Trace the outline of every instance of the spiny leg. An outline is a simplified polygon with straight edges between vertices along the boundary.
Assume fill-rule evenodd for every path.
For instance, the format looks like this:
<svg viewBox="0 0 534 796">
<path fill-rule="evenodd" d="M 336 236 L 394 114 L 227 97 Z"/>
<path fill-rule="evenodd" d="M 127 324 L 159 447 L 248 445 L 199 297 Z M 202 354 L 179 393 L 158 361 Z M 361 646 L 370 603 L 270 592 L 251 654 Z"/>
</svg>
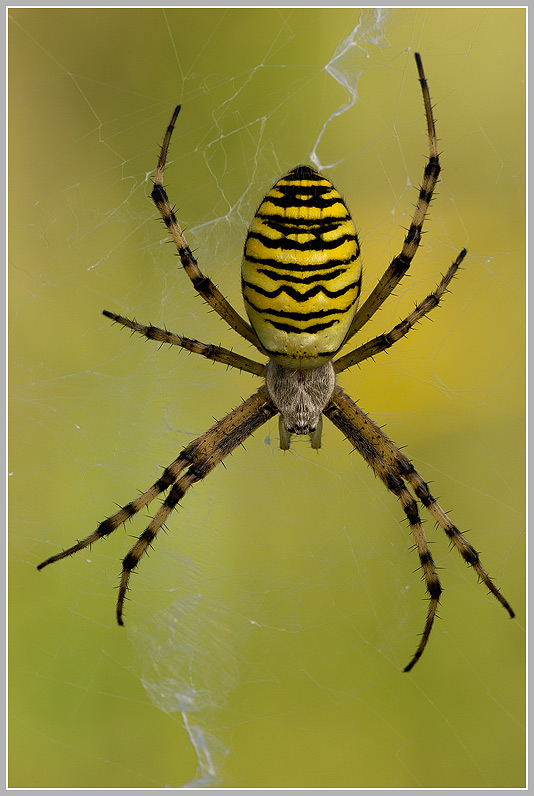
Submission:
<svg viewBox="0 0 534 796">
<path fill-rule="evenodd" d="M 466 563 L 473 567 L 478 576 L 490 591 L 513 618 L 515 614 L 509 603 L 494 584 L 482 565 L 478 554 L 456 527 L 430 492 L 428 485 L 415 469 L 410 461 L 387 436 L 347 395 L 340 391 L 334 395 L 333 399 L 345 414 L 349 416 L 352 422 L 360 425 L 366 435 L 381 451 L 391 468 L 401 476 L 411 487 L 415 495 L 429 512 L 438 526 L 445 532 L 451 542 L 462 556 Z"/>
<path fill-rule="evenodd" d="M 159 479 L 148 489 L 133 500 L 122 507 L 114 514 L 100 523 L 94 532 L 70 547 L 50 557 L 37 566 L 39 570 L 46 566 L 69 556 L 89 546 L 102 537 L 107 536 L 149 504 L 159 495 L 166 491 L 176 481 L 183 470 L 194 464 L 200 459 L 204 458 L 211 445 L 210 429 L 188 445 L 170 465 L 166 467 Z"/>
<path fill-rule="evenodd" d="M 398 498 L 406 515 L 418 554 L 429 598 L 429 607 L 422 636 L 416 652 L 404 671 L 409 671 L 421 656 L 428 641 L 437 611 L 442 590 L 435 566 L 421 522 L 416 501 L 404 484 L 402 477 L 387 461 L 380 446 L 380 438 L 369 433 L 369 427 L 366 421 L 372 422 L 352 401 L 345 407 L 343 399 L 348 397 L 338 387 L 331 402 L 323 412 L 354 446 L 389 490 Z M 345 411 L 351 404 L 358 409 L 358 413 Z"/>
<path fill-rule="evenodd" d="M 110 534 L 176 482 L 182 472 L 189 467 L 195 467 L 208 459 L 214 447 L 214 442 L 221 446 L 220 436 L 227 431 L 231 439 L 236 421 L 240 419 L 247 423 L 248 414 L 263 408 L 264 414 L 268 411 L 276 412 L 269 402 L 266 388 L 262 387 L 258 392 L 219 421 L 198 438 L 189 444 L 170 465 L 166 467 L 159 479 L 147 490 L 101 523 L 94 532 L 74 545 L 50 557 L 37 566 L 40 571 L 46 566 L 69 556 L 89 546 L 99 539 Z"/>
<path fill-rule="evenodd" d="M 482 565 L 479 554 L 465 538 L 443 510 L 431 493 L 427 484 L 411 465 L 412 469 L 404 474 L 404 477 L 412 487 L 416 496 L 427 509 L 436 523 L 446 534 L 468 565 L 474 569 L 479 578 L 507 611 L 512 619 L 516 614 L 506 599 L 494 584 Z"/>
<path fill-rule="evenodd" d="M 266 387 L 262 386 L 254 395 L 212 426 L 197 442 L 203 440 L 202 452 L 197 455 L 187 471 L 176 482 L 154 517 L 123 560 L 123 565 L 116 611 L 118 624 L 123 625 L 122 610 L 131 572 L 135 568 L 174 508 L 193 484 L 202 479 L 236 448 L 278 411 L 270 400 Z"/>
<path fill-rule="evenodd" d="M 467 563 L 471 566 L 490 591 L 513 618 L 515 614 L 509 603 L 493 583 L 483 567 L 477 552 L 466 540 L 430 493 L 428 486 L 407 458 L 373 421 L 338 387 L 330 403 L 338 408 L 348 424 L 356 427 L 372 448 L 378 450 L 391 469 L 411 486 L 415 495 L 427 509 L 435 521 L 445 532 Z M 423 651 L 428 635 L 424 633 L 418 651 L 405 671 L 412 667 Z"/>
<path fill-rule="evenodd" d="M 369 296 L 357 312 L 353 320 L 346 339 L 349 339 L 366 324 L 396 287 L 407 271 L 417 251 L 421 238 L 423 224 L 440 172 L 439 155 L 434 121 L 429 91 L 420 55 L 415 53 L 416 62 L 423 95 L 427 125 L 429 148 L 429 159 L 424 171 L 424 175 L 413 217 L 400 254 L 394 259 Z"/>
<path fill-rule="evenodd" d="M 451 281 L 456 273 L 467 252 L 463 249 L 433 292 L 428 295 L 409 315 L 389 332 L 381 335 L 369 341 L 341 357 L 334 362 L 334 370 L 338 373 L 375 355 L 389 348 L 408 333 L 413 327 L 418 322 L 433 309 L 438 306 Z"/>
<path fill-rule="evenodd" d="M 191 475 L 189 471 L 175 483 L 159 510 L 123 560 L 123 564 L 116 610 L 117 623 L 122 626 L 124 624 L 122 616 L 124 602 L 131 572 L 135 568 L 146 551 L 152 544 L 158 532 L 165 523 L 169 515 L 191 485 L 202 476 L 196 476 L 194 471 Z"/>
<path fill-rule="evenodd" d="M 165 135 L 154 179 L 154 185 L 151 195 L 176 246 L 184 269 L 191 280 L 196 290 L 213 309 L 239 334 L 263 353 L 265 353 L 253 329 L 233 308 L 210 279 L 202 273 L 189 247 L 178 222 L 163 185 L 163 178 L 166 159 L 170 141 L 176 120 L 181 106 L 176 106 Z"/>
<path fill-rule="evenodd" d="M 100 523 L 94 532 L 74 545 L 50 557 L 37 566 L 38 571 L 46 566 L 69 556 L 89 546 L 99 539 L 109 535 L 121 525 L 131 518 L 143 508 L 148 505 L 160 494 L 168 489 L 170 485 L 174 483 L 182 471 L 192 463 L 194 454 L 194 442 L 180 453 L 179 457 L 172 462 L 164 471 L 162 475 L 149 489 L 121 508 L 114 514 Z"/>
<path fill-rule="evenodd" d="M 265 365 L 238 354 L 230 350 L 215 345 L 205 344 L 196 340 L 184 337 L 151 325 L 144 325 L 120 315 L 104 310 L 103 314 L 114 321 L 152 340 L 179 346 L 191 352 L 196 353 L 229 366 L 261 376 L 265 375 Z"/>
</svg>

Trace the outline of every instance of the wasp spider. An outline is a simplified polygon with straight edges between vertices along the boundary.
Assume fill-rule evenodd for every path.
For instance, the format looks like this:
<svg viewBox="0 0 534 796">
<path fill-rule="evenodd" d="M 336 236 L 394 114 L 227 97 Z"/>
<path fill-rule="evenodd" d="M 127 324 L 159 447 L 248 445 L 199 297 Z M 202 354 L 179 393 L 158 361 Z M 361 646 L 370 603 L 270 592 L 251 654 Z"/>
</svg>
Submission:
<svg viewBox="0 0 534 796">
<path fill-rule="evenodd" d="M 420 243 L 422 227 L 440 172 L 436 134 L 429 93 L 420 55 L 415 56 L 424 101 L 429 145 L 429 156 L 413 218 L 399 255 L 395 257 L 362 306 L 357 309 L 362 273 L 358 238 L 351 216 L 339 193 L 328 179 L 307 166 L 297 166 L 278 181 L 262 200 L 245 240 L 242 270 L 242 290 L 250 325 L 234 310 L 210 279 L 202 273 L 186 241 L 162 183 L 169 144 L 180 107 L 176 107 L 163 141 L 151 195 L 175 244 L 183 266 L 199 295 L 242 337 L 267 358 L 267 363 L 257 362 L 226 349 L 209 345 L 105 311 L 104 316 L 150 339 L 175 345 L 264 379 L 258 391 L 185 448 L 149 489 L 122 507 L 82 541 L 39 564 L 39 569 L 77 552 L 110 533 L 166 491 L 170 490 L 149 524 L 123 560 L 116 613 L 120 625 L 130 575 L 188 488 L 205 476 L 264 423 L 279 413 L 280 448 L 288 450 L 292 434 L 309 435 L 313 449 L 321 446 L 322 414 L 335 424 L 399 501 L 407 518 L 419 558 L 429 598 L 427 618 L 418 648 L 404 671 L 409 671 L 421 656 L 428 641 L 442 591 L 436 569 L 420 519 L 417 498 L 482 581 L 513 618 L 512 608 L 489 578 L 477 554 L 435 500 L 424 480 L 383 431 L 346 395 L 336 381 L 337 374 L 391 347 L 439 303 L 466 254 L 464 248 L 433 291 L 396 327 L 335 359 L 336 355 L 372 317 L 406 274 Z"/>
</svg>

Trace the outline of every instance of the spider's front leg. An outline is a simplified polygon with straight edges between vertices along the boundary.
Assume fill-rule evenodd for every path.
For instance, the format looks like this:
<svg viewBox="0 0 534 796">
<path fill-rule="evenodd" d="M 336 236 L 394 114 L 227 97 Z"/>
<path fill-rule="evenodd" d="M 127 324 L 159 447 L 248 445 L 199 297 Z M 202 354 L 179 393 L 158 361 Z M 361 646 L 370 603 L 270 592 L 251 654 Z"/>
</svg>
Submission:
<svg viewBox="0 0 534 796">
<path fill-rule="evenodd" d="M 269 419 L 277 413 L 266 388 L 262 386 L 257 392 L 210 428 L 188 447 L 190 463 L 188 469 L 176 482 L 154 517 L 123 560 L 123 565 L 116 611 L 118 624 L 123 625 L 122 613 L 124 601 L 131 573 L 147 550 L 152 544 L 158 532 L 164 524 L 172 511 L 192 485 L 202 479 Z"/>
<path fill-rule="evenodd" d="M 437 611 L 442 590 L 436 569 L 422 525 L 416 502 L 404 483 L 401 475 L 387 460 L 382 442 L 383 435 L 378 428 L 338 386 L 331 402 L 323 412 L 341 431 L 385 485 L 399 500 L 410 525 L 410 529 L 419 558 L 429 596 L 429 606 L 424 629 L 418 649 L 409 664 L 405 667 L 405 671 L 409 671 L 422 654 L 429 638 Z"/>
<path fill-rule="evenodd" d="M 278 412 L 263 385 L 258 391 L 219 421 L 184 449 L 173 463 L 167 467 L 161 477 L 148 490 L 102 522 L 94 532 L 71 547 L 47 559 L 39 565 L 39 569 L 82 550 L 104 536 L 108 535 L 172 485 L 172 489 L 156 514 L 124 559 L 116 611 L 118 624 L 123 625 L 122 611 L 130 574 L 153 541 L 169 515 L 190 487 L 204 477 L 263 424 Z"/>
<path fill-rule="evenodd" d="M 416 652 L 404 671 L 409 671 L 421 656 L 427 644 L 436 614 L 442 589 L 421 523 L 415 499 L 403 482 L 407 482 L 414 493 L 445 533 L 467 563 L 474 568 L 478 576 L 513 618 L 514 613 L 509 603 L 493 583 L 481 563 L 479 555 L 455 526 L 431 494 L 428 486 L 406 457 L 384 433 L 338 386 L 331 402 L 323 412 L 334 423 L 361 454 L 389 490 L 397 496 L 408 519 L 420 561 L 429 597 L 429 607 L 424 630 Z"/>
</svg>

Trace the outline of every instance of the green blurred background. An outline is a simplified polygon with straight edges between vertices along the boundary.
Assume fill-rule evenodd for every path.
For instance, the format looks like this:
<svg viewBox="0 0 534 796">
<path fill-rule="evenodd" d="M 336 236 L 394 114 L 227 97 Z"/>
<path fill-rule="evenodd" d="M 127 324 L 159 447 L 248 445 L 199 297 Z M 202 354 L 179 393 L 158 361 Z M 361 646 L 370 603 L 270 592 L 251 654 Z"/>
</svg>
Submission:
<svg viewBox="0 0 534 796">
<path fill-rule="evenodd" d="M 10 786 L 15 787 L 159 787 L 192 784 L 237 787 L 524 787 L 524 247 L 525 11 L 521 9 L 408 9 L 394 10 L 265 9 L 11 9 L 9 31 L 10 115 Z M 389 329 L 429 292 L 462 246 L 470 249 L 464 268 L 440 310 L 390 352 L 342 376 L 342 385 L 408 454 L 473 544 L 518 614 L 513 623 L 427 520 L 445 591 L 440 616 L 424 657 L 409 675 L 402 673 L 425 623 L 424 589 L 400 506 L 329 423 L 319 454 L 299 439 L 289 454 L 280 452 L 275 419 L 189 494 L 135 577 L 124 630 L 114 624 L 114 603 L 121 558 L 144 526 L 144 518 L 76 557 L 37 574 L 35 564 L 93 530 L 97 522 L 147 487 L 186 444 L 258 386 L 254 377 L 129 336 L 100 315 L 103 308 L 253 354 L 194 294 L 148 198 L 159 145 L 174 103 L 184 103 L 167 170 L 168 190 L 203 268 L 242 312 L 239 284 L 240 255 L 247 226 L 264 193 L 283 172 L 309 158 L 320 135 L 317 157 L 352 209 L 363 244 L 366 294 L 401 245 L 427 155 L 422 101 L 412 51 L 422 52 L 436 113 L 444 173 L 413 271 L 361 339 Z M 349 97 L 343 85 L 357 86 L 358 102 L 336 116 Z"/>
</svg>

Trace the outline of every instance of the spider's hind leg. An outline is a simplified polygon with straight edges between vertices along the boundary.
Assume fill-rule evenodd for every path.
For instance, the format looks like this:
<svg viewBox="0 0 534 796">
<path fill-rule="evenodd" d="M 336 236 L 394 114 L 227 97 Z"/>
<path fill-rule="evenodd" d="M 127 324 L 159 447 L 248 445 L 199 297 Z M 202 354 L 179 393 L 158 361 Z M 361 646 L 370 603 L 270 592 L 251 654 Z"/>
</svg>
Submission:
<svg viewBox="0 0 534 796">
<path fill-rule="evenodd" d="M 178 221 L 163 184 L 164 171 L 170 142 L 176 120 L 180 110 L 180 106 L 176 106 L 166 131 L 161 150 L 154 179 L 154 185 L 151 196 L 176 247 L 184 269 L 196 290 L 208 304 L 224 321 L 242 337 L 257 348 L 261 353 L 265 352 L 254 330 L 231 305 L 211 280 L 200 269 L 197 261 L 193 255 Z"/>
</svg>

